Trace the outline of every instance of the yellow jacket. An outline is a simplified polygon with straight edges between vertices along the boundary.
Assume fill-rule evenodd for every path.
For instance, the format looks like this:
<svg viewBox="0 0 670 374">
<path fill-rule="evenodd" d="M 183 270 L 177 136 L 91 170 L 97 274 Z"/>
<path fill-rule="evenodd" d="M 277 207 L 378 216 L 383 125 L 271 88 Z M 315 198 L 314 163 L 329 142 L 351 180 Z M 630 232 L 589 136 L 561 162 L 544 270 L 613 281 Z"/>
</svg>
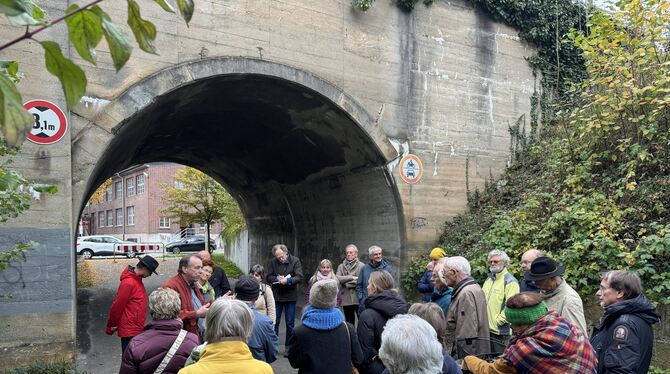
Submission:
<svg viewBox="0 0 670 374">
<path fill-rule="evenodd" d="M 499 274 L 489 274 L 482 288 L 486 298 L 488 315 L 489 327 L 491 333 L 502 335 L 510 335 L 510 330 L 504 315 L 503 311 L 506 300 L 520 292 L 520 287 L 518 282 L 515 277 L 504 268 Z"/>
<path fill-rule="evenodd" d="M 200 373 L 235 374 L 239 373 L 252 374 L 274 374 L 273 370 L 270 365 L 265 362 L 254 359 L 246 343 L 239 341 L 224 341 L 215 343 L 208 343 L 202 352 L 199 361 L 180 370 L 178 374 L 196 374 Z"/>
</svg>

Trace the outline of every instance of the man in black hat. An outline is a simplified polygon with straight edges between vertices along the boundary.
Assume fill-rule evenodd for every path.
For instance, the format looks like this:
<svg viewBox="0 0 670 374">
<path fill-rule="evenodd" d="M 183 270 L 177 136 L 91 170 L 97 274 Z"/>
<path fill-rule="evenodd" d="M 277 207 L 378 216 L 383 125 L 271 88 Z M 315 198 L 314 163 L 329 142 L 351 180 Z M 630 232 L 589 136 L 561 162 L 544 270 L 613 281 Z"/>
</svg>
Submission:
<svg viewBox="0 0 670 374">
<path fill-rule="evenodd" d="M 254 358 L 269 363 L 275 362 L 278 351 L 278 338 L 275 332 L 272 320 L 267 316 L 262 314 L 255 310 L 254 305 L 259 296 L 260 290 L 258 283 L 252 275 L 246 275 L 239 278 L 235 285 L 235 298 L 246 303 L 253 313 L 254 317 L 252 334 L 247 344 Z"/>
<path fill-rule="evenodd" d="M 587 325 L 585 320 L 582 300 L 576 291 L 566 283 L 562 276 L 564 269 L 562 266 L 558 266 L 554 260 L 546 256 L 542 256 L 534 260 L 531 265 L 530 270 L 525 273 L 524 278 L 528 282 L 533 281 L 545 296 L 545 302 L 548 308 L 554 310 L 568 321 L 576 326 L 583 332 L 585 336 L 588 336 Z"/>
<path fill-rule="evenodd" d="M 129 265 L 123 271 L 120 277 L 120 284 L 118 288 L 117 294 L 111 306 L 106 326 L 106 334 L 111 335 L 116 332 L 121 339 L 122 351 L 123 352 L 133 337 L 143 332 L 147 311 L 147 297 L 145 288 L 142 280 L 154 274 L 157 274 L 156 270 L 159 264 L 153 257 L 147 255 L 141 258 L 135 267 Z"/>
</svg>

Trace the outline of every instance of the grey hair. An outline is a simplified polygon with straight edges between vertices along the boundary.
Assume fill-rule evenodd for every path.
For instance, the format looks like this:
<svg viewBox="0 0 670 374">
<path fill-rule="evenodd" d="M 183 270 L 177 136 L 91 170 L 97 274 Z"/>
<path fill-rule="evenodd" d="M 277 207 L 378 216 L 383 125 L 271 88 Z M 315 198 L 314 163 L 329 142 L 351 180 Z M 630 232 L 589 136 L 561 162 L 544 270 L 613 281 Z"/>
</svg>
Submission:
<svg viewBox="0 0 670 374">
<path fill-rule="evenodd" d="M 402 314 L 390 319 L 386 324 L 381 336 L 381 346 L 379 350 L 379 357 L 392 374 L 433 374 L 442 372 L 443 358 L 442 346 L 438 340 L 434 328 L 426 321 L 415 315 Z"/>
<path fill-rule="evenodd" d="M 461 256 L 455 256 L 453 257 L 448 257 L 445 262 L 448 267 L 457 271 L 465 275 L 470 276 L 471 272 L 471 267 L 467 259 Z"/>
<path fill-rule="evenodd" d="M 178 274 L 182 274 L 183 272 L 182 268 L 191 266 L 190 265 L 191 259 L 194 258 L 201 259 L 199 256 L 195 255 L 190 255 L 182 257 L 179 261 L 178 268 Z"/>
<path fill-rule="evenodd" d="M 150 313 L 153 320 L 169 320 L 178 318 L 181 308 L 181 303 L 179 295 L 175 290 L 168 288 L 158 288 L 150 294 L 148 298 Z"/>
<path fill-rule="evenodd" d="M 289 252 L 287 246 L 283 244 L 277 244 L 272 247 L 272 254 L 275 255 L 277 250 L 280 249 L 285 253 L 287 253 Z"/>
<path fill-rule="evenodd" d="M 356 253 L 358 253 L 358 249 L 356 245 L 353 244 L 349 244 L 345 246 L 345 252 L 348 248 L 352 248 L 354 249 Z"/>
<path fill-rule="evenodd" d="M 318 272 L 319 271 L 321 267 L 325 266 L 329 266 L 332 270 L 333 267 L 332 262 L 328 259 L 324 259 L 322 260 L 321 260 L 318 266 L 316 271 Z"/>
<path fill-rule="evenodd" d="M 379 251 L 381 252 L 383 251 L 382 248 L 376 245 L 371 245 L 373 246 L 369 247 L 368 252 L 369 256 L 372 256 L 373 252 Z"/>
<path fill-rule="evenodd" d="M 630 299 L 636 297 L 641 294 L 643 289 L 641 279 L 636 273 L 622 270 L 612 270 L 603 274 L 601 279 L 605 280 L 609 283 L 609 287 L 624 294 L 624 299 Z"/>
<path fill-rule="evenodd" d="M 439 343 L 445 344 L 446 334 L 446 318 L 443 309 L 437 304 L 433 302 L 427 303 L 415 303 L 411 305 L 408 311 L 408 314 L 415 315 L 425 320 L 435 329 Z"/>
<path fill-rule="evenodd" d="M 219 298 L 212 304 L 207 313 L 205 321 L 205 340 L 210 343 L 218 342 L 228 338 L 238 338 L 246 343 L 251 336 L 254 318 L 251 309 L 242 301 L 234 299 Z"/>
<path fill-rule="evenodd" d="M 489 260 L 490 261 L 492 257 L 496 257 L 497 256 L 501 258 L 505 265 L 505 266 L 509 265 L 510 259 L 508 255 L 503 251 L 499 250 L 491 250 L 493 251 L 489 252 L 487 260 Z"/>
<path fill-rule="evenodd" d="M 254 264 L 250 269 L 249 274 L 254 275 L 252 274 L 257 274 L 262 277 L 264 276 L 264 268 L 263 266 L 259 264 Z"/>
</svg>

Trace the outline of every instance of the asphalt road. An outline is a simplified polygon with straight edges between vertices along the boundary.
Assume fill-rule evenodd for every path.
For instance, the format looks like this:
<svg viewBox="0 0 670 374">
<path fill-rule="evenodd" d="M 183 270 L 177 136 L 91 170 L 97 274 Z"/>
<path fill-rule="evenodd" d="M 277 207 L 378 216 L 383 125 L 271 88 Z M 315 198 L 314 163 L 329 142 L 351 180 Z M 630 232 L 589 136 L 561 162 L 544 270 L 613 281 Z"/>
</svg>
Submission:
<svg viewBox="0 0 670 374">
<path fill-rule="evenodd" d="M 118 259 L 114 262 L 110 259 L 94 259 L 89 261 L 93 264 L 97 272 L 102 275 L 100 284 L 93 288 L 77 289 L 77 344 L 78 348 L 77 363 L 77 368 L 96 374 L 109 374 L 118 373 L 121 360 L 121 348 L 120 339 L 116 336 L 109 336 L 105 334 L 105 326 L 109 309 L 115 296 L 119 281 L 119 275 L 128 264 L 134 265 L 138 260 Z M 164 260 L 158 257 L 159 265 L 158 271 L 160 275 L 154 275 L 144 280 L 147 292 L 151 293 L 170 277 L 176 274 L 178 258 L 168 258 Z M 275 373 L 297 373 L 297 369 L 291 368 L 287 359 L 280 355 L 277 361 L 272 364 Z M 279 342 L 284 343 L 284 329 L 282 325 Z M 284 349 L 283 343 L 280 347 L 280 354 Z M 231 279 L 231 286 L 235 281 Z M 147 316 L 147 322 L 151 318 Z M 298 318 L 296 325 L 300 323 Z"/>
</svg>

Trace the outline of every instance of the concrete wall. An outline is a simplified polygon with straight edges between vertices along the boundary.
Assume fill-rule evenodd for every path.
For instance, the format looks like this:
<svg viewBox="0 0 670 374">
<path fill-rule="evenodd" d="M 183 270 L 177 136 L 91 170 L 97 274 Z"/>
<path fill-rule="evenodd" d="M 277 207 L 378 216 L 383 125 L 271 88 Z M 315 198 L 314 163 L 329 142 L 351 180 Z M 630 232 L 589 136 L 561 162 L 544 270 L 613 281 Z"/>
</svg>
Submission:
<svg viewBox="0 0 670 374">
<path fill-rule="evenodd" d="M 197 1 L 195 14 L 189 28 L 147 1 L 141 13 L 157 25 L 159 57 L 136 51 L 126 67 L 116 75 L 103 41 L 96 66 L 82 63 L 88 75 L 87 95 L 69 116 L 72 128 L 61 142 L 46 147 L 26 143 L 11 166 L 37 182 L 58 184 L 59 193 L 36 202 L 28 213 L 6 224 L 0 239 L 9 244 L 17 235 L 42 240 L 41 249 L 28 253 L 25 265 L 59 276 L 55 280 L 44 276 L 30 284 L 10 285 L 0 279 L 0 287 L 17 293 L 12 300 L 0 300 L 0 315 L 6 321 L 29 320 L 15 313 L 37 313 L 50 326 L 41 332 L 29 330 L 18 341 L 3 333 L 1 343 L 7 347 L 25 343 L 50 343 L 55 353 L 73 354 L 74 321 L 72 236 L 81 209 L 90 192 L 104 179 L 136 162 L 180 161 L 208 172 L 229 186 L 243 208 L 249 227 L 249 262 L 267 262 L 270 245 L 286 241 L 313 268 L 317 259 L 328 256 L 336 260 L 342 245 L 357 240 L 362 248 L 374 242 L 383 243 L 394 265 L 402 266 L 405 258 L 432 247 L 444 221 L 465 207 L 465 166 L 468 159 L 471 187 L 483 184 L 484 178 L 501 173 L 508 156 L 509 138 L 507 127 L 528 111 L 535 80 L 524 58 L 535 52 L 519 40 L 516 31 L 496 22 L 464 1 L 438 2 L 406 14 L 388 2 L 378 2 L 365 14 L 352 9 L 349 0 L 306 3 L 298 0 L 231 1 Z M 160 149 L 160 140 L 197 134 L 199 121 L 184 122 L 167 133 L 147 127 L 157 120 L 151 109 L 161 96 L 167 101 L 166 108 L 179 108 L 208 87 L 194 85 L 198 80 L 245 73 L 266 74 L 300 85 L 304 95 L 325 99 L 326 105 L 319 108 L 278 105 L 303 134 L 317 132 L 321 140 L 335 139 L 336 147 L 325 152 L 345 152 L 341 169 L 314 165 L 316 172 L 298 183 L 250 182 L 240 165 L 232 157 L 213 164 L 212 157 L 226 152 L 223 143 L 181 149 L 179 155 Z M 28 40 L 2 53 L 2 60 L 18 59 L 27 77 L 19 86 L 25 100 L 41 98 L 65 106 L 58 81 L 44 71 L 41 46 Z M 425 167 L 424 178 L 417 186 L 404 184 L 398 176 L 397 159 L 407 151 L 421 156 Z M 60 295 L 60 301 L 38 309 L 30 289 L 41 289 L 50 295 Z M 124 2 L 106 2 L 102 5 L 120 25 L 127 18 Z M 65 46 L 65 25 L 59 25 L 39 35 L 41 39 L 55 39 Z M 51 0 L 39 3 L 54 17 L 62 14 L 67 2 Z M 4 18 L 0 22 L 1 35 L 20 35 L 25 30 L 10 27 Z M 13 362 L 8 355 L 17 350 L 0 350 L 0 362 Z M 142 129 L 154 139 L 150 147 L 135 138 L 144 136 Z M 63 50 L 78 62 L 82 62 L 70 47 Z M 124 144 L 117 143 L 125 130 Z M 195 143 L 209 135 L 197 135 Z"/>
</svg>

